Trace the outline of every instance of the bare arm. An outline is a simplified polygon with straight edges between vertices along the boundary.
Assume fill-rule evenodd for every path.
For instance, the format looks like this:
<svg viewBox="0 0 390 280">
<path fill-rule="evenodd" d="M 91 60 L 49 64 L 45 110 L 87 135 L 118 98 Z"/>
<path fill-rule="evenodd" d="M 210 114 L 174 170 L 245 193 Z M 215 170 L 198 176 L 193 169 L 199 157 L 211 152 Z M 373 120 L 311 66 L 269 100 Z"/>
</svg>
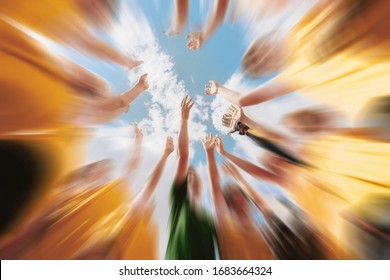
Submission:
<svg viewBox="0 0 390 280">
<path fill-rule="evenodd" d="M 188 128 L 188 124 L 189 114 L 191 109 L 194 104 L 194 102 L 186 96 L 183 99 L 181 103 L 181 111 L 182 115 L 179 133 L 178 146 L 178 164 L 175 178 L 177 182 L 182 182 L 186 176 L 188 171 L 189 163 L 189 143 Z"/>
<path fill-rule="evenodd" d="M 291 143 L 291 139 L 288 136 L 281 133 L 255 121 L 247 116 L 244 112 L 242 108 L 237 108 L 233 106 L 229 106 L 228 112 L 236 122 L 240 122 L 244 123 L 249 127 L 267 136 L 271 139 L 273 139 L 277 141 L 281 141 L 287 143 Z"/>
<path fill-rule="evenodd" d="M 143 135 L 142 131 L 138 126 L 137 124 L 134 124 L 135 142 L 133 149 L 132 155 L 129 159 L 127 165 L 127 176 L 131 178 L 133 178 L 136 171 L 138 170 L 141 159 L 142 143 Z"/>
<path fill-rule="evenodd" d="M 176 35 L 181 33 L 188 20 L 189 10 L 189 0 L 175 0 L 174 7 L 174 13 L 171 25 L 168 32 L 167 31 L 167 35 Z"/>
<path fill-rule="evenodd" d="M 103 78 L 102 78 L 74 62 L 64 58 L 67 67 L 68 73 L 68 80 L 66 81 L 70 87 L 74 89 L 77 93 L 86 94 L 95 97 L 105 97 L 110 96 L 109 87 Z"/>
<path fill-rule="evenodd" d="M 247 161 L 227 152 L 224 148 L 222 141 L 219 137 L 217 137 L 215 142 L 216 142 L 217 151 L 221 154 L 220 155 L 224 157 L 233 163 L 252 176 L 259 179 L 276 183 L 280 185 L 282 183 L 280 178 L 274 174 L 269 172 L 268 171 L 257 166 L 248 161 Z"/>
<path fill-rule="evenodd" d="M 138 206 L 140 202 L 142 204 L 144 203 L 150 198 L 154 191 L 161 177 L 166 164 L 166 162 L 170 154 L 173 152 L 174 148 L 173 141 L 172 137 L 168 137 L 166 141 L 166 144 L 164 152 L 159 161 L 152 171 L 146 184 L 143 188 L 136 196 L 136 199 Z"/>
<path fill-rule="evenodd" d="M 209 39 L 222 23 L 225 17 L 229 4 L 229 0 L 214 0 L 214 7 L 210 17 L 206 25 L 201 32 L 194 32 L 187 35 L 188 40 L 187 46 L 192 50 L 196 50 L 202 47 L 205 41 Z"/>
<path fill-rule="evenodd" d="M 296 89 L 292 86 L 274 79 L 258 87 L 252 91 L 244 95 L 234 91 L 230 90 L 214 81 L 210 81 L 210 84 L 207 84 L 205 88 L 205 94 L 210 95 L 221 94 L 225 99 L 237 106 L 242 107 L 250 106 L 265 102 L 292 92 Z"/>
<path fill-rule="evenodd" d="M 117 96 L 109 96 L 102 98 L 91 100 L 87 98 L 84 102 L 83 107 L 80 108 L 81 112 L 77 112 L 73 117 L 79 121 L 85 124 L 90 124 L 103 123 L 111 120 L 117 117 L 121 114 L 127 111 L 130 103 L 140 95 L 149 86 L 147 80 L 147 74 L 143 74 L 138 83 L 132 88 L 126 92 L 121 95 Z"/>
<path fill-rule="evenodd" d="M 225 162 L 223 166 L 225 173 L 234 178 L 240 187 L 248 196 L 255 204 L 260 211 L 265 215 L 272 213 L 272 211 L 266 204 L 262 198 L 249 184 L 243 177 L 239 172 L 236 167 L 230 163 L 226 162 Z"/>
<path fill-rule="evenodd" d="M 209 178 L 211 186 L 212 194 L 212 198 L 218 214 L 219 210 L 226 208 L 226 203 L 221 190 L 221 186 L 219 173 L 216 162 L 214 152 L 215 141 L 211 134 L 203 140 L 203 144 L 206 154 L 208 169 Z"/>
<path fill-rule="evenodd" d="M 68 39 L 63 41 L 71 46 L 79 49 L 82 51 L 105 60 L 109 60 L 114 62 L 125 67 L 129 70 L 142 64 L 142 61 L 137 61 L 130 58 L 126 55 L 113 48 L 113 47 L 101 40 L 96 37 L 87 30 L 83 29 L 81 30 L 74 30 L 68 35 Z"/>
</svg>

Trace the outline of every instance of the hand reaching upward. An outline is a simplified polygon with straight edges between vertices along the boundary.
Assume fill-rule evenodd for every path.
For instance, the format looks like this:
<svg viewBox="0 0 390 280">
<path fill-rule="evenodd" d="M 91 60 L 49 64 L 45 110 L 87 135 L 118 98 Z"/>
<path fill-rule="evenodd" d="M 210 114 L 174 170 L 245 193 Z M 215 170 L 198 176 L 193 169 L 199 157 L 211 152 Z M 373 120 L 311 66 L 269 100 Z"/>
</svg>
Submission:
<svg viewBox="0 0 390 280">
<path fill-rule="evenodd" d="M 189 114 L 191 109 L 195 103 L 192 99 L 187 96 L 185 96 L 182 101 L 181 104 L 181 109 L 182 119 L 184 120 L 188 120 L 189 118 Z"/>
<path fill-rule="evenodd" d="M 213 80 L 212 80 L 207 84 L 205 86 L 205 94 L 208 95 L 215 95 L 219 93 L 219 89 L 221 88 L 221 85 L 217 82 Z"/>
<path fill-rule="evenodd" d="M 170 136 L 168 136 L 166 141 L 165 152 L 165 153 L 169 155 L 170 154 L 174 151 L 174 147 L 173 138 Z"/>
<path fill-rule="evenodd" d="M 193 33 L 189 33 L 186 37 L 188 39 L 187 46 L 187 47 L 193 51 L 195 51 L 199 49 L 203 46 L 205 40 L 202 32 L 191 32 Z"/>
<path fill-rule="evenodd" d="M 244 113 L 242 108 L 240 107 L 238 108 L 232 105 L 228 109 L 228 113 L 235 122 L 244 122 L 245 117 L 246 117 Z"/>
<path fill-rule="evenodd" d="M 146 74 L 141 75 L 137 84 L 141 86 L 143 90 L 145 90 L 149 88 L 149 84 L 147 79 L 148 77 L 148 73 L 144 73 Z"/>
<path fill-rule="evenodd" d="M 204 148 L 206 152 L 210 152 L 214 150 L 215 144 L 214 139 L 212 134 L 211 133 L 202 140 Z"/>
<path fill-rule="evenodd" d="M 214 139 L 215 146 L 217 151 L 220 155 L 223 155 L 225 151 L 224 146 L 224 145 L 221 138 L 218 136 L 217 135 Z"/>
</svg>

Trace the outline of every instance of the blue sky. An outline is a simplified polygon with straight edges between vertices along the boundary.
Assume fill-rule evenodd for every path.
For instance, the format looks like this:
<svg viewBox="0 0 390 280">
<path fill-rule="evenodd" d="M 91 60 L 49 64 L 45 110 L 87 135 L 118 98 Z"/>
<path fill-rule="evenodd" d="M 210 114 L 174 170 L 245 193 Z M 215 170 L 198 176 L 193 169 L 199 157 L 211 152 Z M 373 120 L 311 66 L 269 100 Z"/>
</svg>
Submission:
<svg viewBox="0 0 390 280">
<path fill-rule="evenodd" d="M 246 38 L 244 26 L 239 24 L 231 24 L 227 19 L 201 50 L 194 52 L 187 48 L 185 35 L 190 32 L 198 30 L 208 17 L 209 10 L 212 6 L 212 1 L 190 1 L 190 15 L 188 23 L 182 34 L 172 37 L 167 36 L 162 32 L 169 27 L 173 1 L 128 1 L 121 7 L 131 9 L 135 7 L 148 21 L 162 51 L 170 56 L 174 64 L 174 71 L 179 81 L 183 81 L 186 89 L 191 97 L 202 96 L 206 102 L 213 102 L 213 97 L 204 96 L 204 85 L 211 79 L 224 83 L 230 79 L 234 73 L 240 70 L 241 59 L 249 43 Z M 67 55 L 78 63 L 106 79 L 109 83 L 114 94 L 118 94 L 130 88 L 128 73 L 120 66 L 72 51 L 66 50 Z M 148 112 L 144 109 L 148 104 L 149 97 L 147 92 L 140 95 L 132 105 L 129 113 L 121 116 L 122 120 L 129 123 L 140 122 Z M 201 142 L 197 141 L 194 145 L 196 151 L 191 161 L 195 164 L 206 161 Z M 243 78 L 242 83 L 253 86 L 260 84 L 267 80 L 263 78 L 256 80 Z M 221 134 L 210 121 L 206 121 L 207 131 L 215 134 Z M 233 148 L 233 142 L 230 136 L 224 136 L 226 148 Z M 106 33 L 101 33 L 101 37 L 115 46 L 114 40 Z M 109 125 L 116 126 L 118 122 L 114 121 Z M 207 111 L 212 114 L 209 108 L 201 108 Z M 138 58 L 147 61 L 147 57 Z"/>
</svg>

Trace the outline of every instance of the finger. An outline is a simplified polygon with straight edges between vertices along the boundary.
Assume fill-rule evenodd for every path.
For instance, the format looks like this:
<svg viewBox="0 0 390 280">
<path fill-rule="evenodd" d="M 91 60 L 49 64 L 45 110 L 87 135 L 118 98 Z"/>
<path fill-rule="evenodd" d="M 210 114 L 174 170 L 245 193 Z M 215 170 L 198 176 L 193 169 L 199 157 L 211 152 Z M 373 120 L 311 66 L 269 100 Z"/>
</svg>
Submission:
<svg viewBox="0 0 390 280">
<path fill-rule="evenodd" d="M 191 48 L 194 46 L 194 42 L 191 38 L 187 43 L 187 45 L 190 49 Z"/>
<path fill-rule="evenodd" d="M 187 95 L 182 99 L 181 106 L 182 108 L 186 102 L 188 96 Z"/>
<path fill-rule="evenodd" d="M 190 109 L 191 109 L 195 103 L 196 102 L 192 102 L 192 104 L 187 108 Z"/>
<path fill-rule="evenodd" d="M 234 112 L 236 112 L 238 109 L 232 105 L 231 105 L 228 110 Z"/>
</svg>

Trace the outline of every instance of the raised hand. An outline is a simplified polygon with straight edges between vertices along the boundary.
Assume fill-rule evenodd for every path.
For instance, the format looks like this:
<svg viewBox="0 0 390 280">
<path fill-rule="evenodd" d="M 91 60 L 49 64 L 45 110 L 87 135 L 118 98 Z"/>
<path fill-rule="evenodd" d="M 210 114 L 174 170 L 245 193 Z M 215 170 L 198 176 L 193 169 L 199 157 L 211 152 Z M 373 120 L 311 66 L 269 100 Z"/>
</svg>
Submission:
<svg viewBox="0 0 390 280">
<path fill-rule="evenodd" d="M 143 90 L 145 90 L 149 88 L 149 84 L 147 79 L 148 75 L 148 73 L 144 73 L 146 74 L 141 75 L 137 84 L 137 85 L 141 86 Z"/>
<path fill-rule="evenodd" d="M 134 131 L 136 140 L 142 140 L 143 136 L 142 129 L 139 128 L 138 124 L 135 123 L 133 126 Z"/>
<path fill-rule="evenodd" d="M 221 86 L 219 83 L 213 80 L 212 80 L 207 84 L 205 86 L 205 94 L 208 95 L 215 95 L 219 93 L 219 90 Z"/>
<path fill-rule="evenodd" d="M 206 152 L 213 151 L 215 146 L 215 144 L 214 139 L 212 134 L 210 133 L 209 135 L 205 137 L 202 141 L 204 148 Z"/>
<path fill-rule="evenodd" d="M 192 99 L 187 96 L 185 96 L 182 101 L 181 104 L 181 109 L 182 119 L 184 120 L 188 120 L 189 118 L 189 114 L 191 109 L 195 103 Z"/>
<path fill-rule="evenodd" d="M 222 118 L 222 125 L 228 128 L 229 128 L 229 134 L 237 131 L 236 128 L 236 123 L 237 123 L 233 118 L 231 114 L 224 114 Z"/>
<path fill-rule="evenodd" d="M 219 136 L 216 136 L 214 139 L 215 146 L 217 151 L 220 155 L 223 155 L 225 151 L 224 146 L 222 140 Z"/>
<path fill-rule="evenodd" d="M 203 45 L 205 40 L 202 32 L 193 32 L 186 35 L 187 40 L 188 38 L 187 47 L 193 51 L 200 49 Z"/>
<path fill-rule="evenodd" d="M 166 141 L 165 152 L 165 153 L 169 155 L 170 154 L 174 151 L 174 147 L 173 138 L 170 136 L 168 136 Z"/>
<path fill-rule="evenodd" d="M 228 114 L 231 115 L 232 120 L 237 121 L 235 122 L 240 122 L 244 121 L 245 115 L 242 108 L 240 107 L 238 108 L 232 105 L 228 108 Z"/>
</svg>

